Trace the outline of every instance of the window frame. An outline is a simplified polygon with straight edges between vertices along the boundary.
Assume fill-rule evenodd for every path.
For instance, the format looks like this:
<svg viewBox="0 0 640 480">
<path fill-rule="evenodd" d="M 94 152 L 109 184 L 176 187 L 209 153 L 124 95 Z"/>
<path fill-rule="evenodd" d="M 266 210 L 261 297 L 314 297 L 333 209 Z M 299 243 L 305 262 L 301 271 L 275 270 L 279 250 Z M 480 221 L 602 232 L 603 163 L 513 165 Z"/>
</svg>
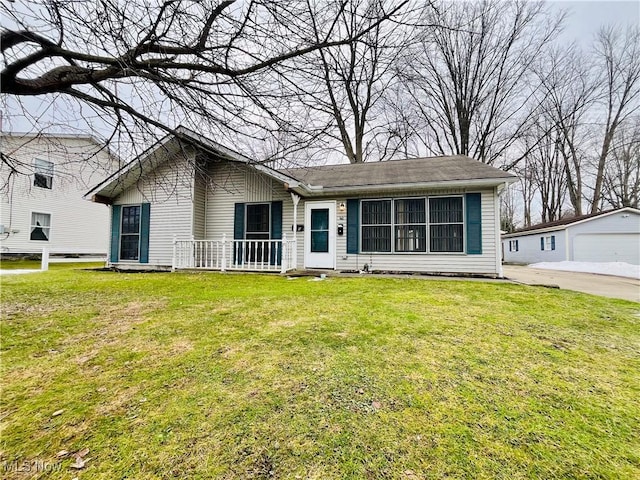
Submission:
<svg viewBox="0 0 640 480">
<path fill-rule="evenodd" d="M 440 195 L 435 195 L 427 196 L 427 214 L 428 234 L 427 238 L 428 244 L 428 253 L 436 255 L 467 255 L 467 246 L 466 244 L 467 234 L 466 209 L 465 194 L 442 194 Z M 457 225 L 462 224 L 462 251 L 457 251 L 435 252 L 431 250 L 431 225 Z M 460 198 L 462 206 L 462 222 L 442 223 L 430 223 L 430 204 L 429 200 L 432 198 Z"/>
<path fill-rule="evenodd" d="M 142 233 L 141 235 L 142 225 L 142 204 L 128 204 L 124 205 L 121 205 L 120 216 L 120 227 L 118 242 L 118 262 L 128 262 L 139 263 L 140 261 L 141 245 L 141 241 Z M 123 233 L 124 209 L 132 207 L 139 207 L 140 211 L 139 215 L 138 230 L 138 234 L 127 233 Z M 137 235 L 138 236 L 137 259 L 122 259 L 122 235 Z"/>
<path fill-rule="evenodd" d="M 33 186 L 39 188 L 47 190 L 52 190 L 53 184 L 54 172 L 55 164 L 51 161 L 35 157 L 33 162 L 34 174 Z M 49 183 L 45 182 L 45 186 L 39 185 L 37 181 L 38 176 L 41 176 L 48 180 Z M 38 162 L 42 162 L 51 166 L 49 167 L 44 167 L 37 164 Z"/>
<path fill-rule="evenodd" d="M 53 215 L 49 212 L 30 210 L 29 215 L 29 242 L 51 242 L 52 220 Z M 47 227 L 49 232 L 47 240 L 35 240 L 31 238 L 31 229 L 34 227 L 33 222 L 33 214 L 45 215 L 49 215 L 49 226 Z"/>
<path fill-rule="evenodd" d="M 512 252 L 518 252 L 519 250 L 518 239 L 511 239 L 513 240 L 509 240 L 509 251 Z"/>
<path fill-rule="evenodd" d="M 272 228 L 271 224 L 272 218 L 272 211 L 271 202 L 252 202 L 244 204 L 244 225 L 243 240 L 267 241 L 272 239 Z M 268 229 L 267 232 L 255 232 L 256 231 L 249 232 L 248 227 L 248 219 L 249 221 L 248 208 L 251 206 L 255 206 L 258 205 L 267 205 L 268 216 L 267 225 Z M 265 239 L 250 238 L 246 238 L 248 234 L 266 234 L 265 233 L 269 236 Z"/>
<path fill-rule="evenodd" d="M 386 197 L 384 198 L 377 198 L 361 199 L 359 203 L 359 252 L 362 254 L 394 254 L 393 235 L 394 225 L 393 221 L 394 213 L 394 199 L 390 197 Z M 364 238 L 363 231 L 363 227 L 371 227 L 374 226 L 380 226 L 384 227 L 389 226 L 390 230 L 390 251 L 364 251 L 362 247 Z M 381 202 L 384 201 L 390 201 L 390 224 L 365 224 L 363 221 L 363 206 L 364 202 Z"/>
<path fill-rule="evenodd" d="M 554 246 L 555 240 L 553 237 L 555 237 L 555 235 L 543 235 L 544 243 L 544 247 L 543 251 L 553 251 L 555 250 Z"/>
<path fill-rule="evenodd" d="M 466 208 L 465 193 L 459 194 L 450 194 L 428 195 L 393 197 L 369 198 L 360 198 L 359 203 L 358 246 L 358 254 L 403 255 L 467 255 L 467 247 L 466 243 L 467 235 Z M 462 224 L 462 251 L 448 252 L 435 252 L 431 250 L 431 222 L 429 221 L 430 215 L 430 198 L 460 198 L 462 203 L 462 222 L 456 222 L 450 224 Z M 422 198 L 425 202 L 426 250 L 422 251 L 396 251 L 395 246 L 395 227 L 409 225 L 423 225 L 421 224 L 414 224 L 396 223 L 395 212 L 395 202 L 398 200 L 417 200 Z M 365 251 L 362 249 L 363 239 L 363 226 L 385 226 L 389 225 L 391 229 L 391 251 Z M 391 201 L 391 224 L 363 224 L 363 203 L 369 201 Z M 434 223 L 434 225 L 448 225 L 451 223 Z"/>
<path fill-rule="evenodd" d="M 428 197 L 402 197 L 394 198 L 392 204 L 392 253 L 399 254 L 422 254 L 429 253 L 429 242 L 428 201 Z M 409 226 L 416 226 L 420 227 L 424 226 L 425 235 L 424 238 L 424 250 L 396 250 L 395 246 L 397 241 L 396 230 L 397 227 L 406 227 Z M 422 200 L 424 203 L 424 223 L 417 222 L 411 223 L 398 223 L 396 217 L 396 201 L 405 201 L 408 200 Z"/>
</svg>

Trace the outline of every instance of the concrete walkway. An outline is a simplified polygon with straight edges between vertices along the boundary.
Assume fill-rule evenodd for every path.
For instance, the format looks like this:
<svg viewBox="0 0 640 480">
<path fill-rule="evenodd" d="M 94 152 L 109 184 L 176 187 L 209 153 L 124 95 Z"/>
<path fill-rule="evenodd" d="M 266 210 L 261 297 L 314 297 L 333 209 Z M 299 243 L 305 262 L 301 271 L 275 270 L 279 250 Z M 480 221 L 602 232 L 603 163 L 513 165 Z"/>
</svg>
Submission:
<svg viewBox="0 0 640 480">
<path fill-rule="evenodd" d="M 0 276 L 7 275 L 16 275 L 23 274 L 40 272 L 42 270 L 26 269 L 6 269 L 4 270 L 0 269 Z"/>
<path fill-rule="evenodd" d="M 504 265 L 504 276 L 515 282 L 531 285 L 556 285 L 563 289 L 572 290 L 602 296 L 640 302 L 640 280 L 628 278 L 586 273 L 558 271 L 532 268 L 525 266 Z"/>
</svg>

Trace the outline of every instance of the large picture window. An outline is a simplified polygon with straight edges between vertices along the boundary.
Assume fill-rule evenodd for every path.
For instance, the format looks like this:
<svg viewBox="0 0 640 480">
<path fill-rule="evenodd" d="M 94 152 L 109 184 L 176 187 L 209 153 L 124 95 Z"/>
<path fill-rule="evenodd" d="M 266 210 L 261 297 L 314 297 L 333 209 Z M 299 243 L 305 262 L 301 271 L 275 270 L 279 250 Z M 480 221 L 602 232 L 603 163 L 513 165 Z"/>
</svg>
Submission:
<svg viewBox="0 0 640 480">
<path fill-rule="evenodd" d="M 34 186 L 47 189 L 52 189 L 52 185 L 54 169 L 54 164 L 48 161 L 40 159 L 34 159 Z"/>
<path fill-rule="evenodd" d="M 140 226 L 141 207 L 138 205 L 134 206 L 126 206 L 122 207 L 122 218 L 120 244 L 120 260 L 130 260 L 134 261 L 139 260 Z"/>
<path fill-rule="evenodd" d="M 30 240 L 35 241 L 49 241 L 50 237 L 51 221 L 51 215 L 44 213 L 32 212 L 31 217 L 30 236 Z"/>
<path fill-rule="evenodd" d="M 464 209 L 462 196 L 446 197 L 412 198 L 387 200 L 361 200 L 361 253 L 384 253 L 388 252 L 409 253 L 460 253 L 464 252 Z"/>
<path fill-rule="evenodd" d="M 430 251 L 435 253 L 456 252 L 464 252 L 464 247 L 463 236 L 464 228 L 463 197 L 431 197 L 429 200 L 429 220 L 430 242 Z"/>
<path fill-rule="evenodd" d="M 361 248 L 362 252 L 391 252 L 391 200 L 362 200 L 362 239 Z"/>
</svg>

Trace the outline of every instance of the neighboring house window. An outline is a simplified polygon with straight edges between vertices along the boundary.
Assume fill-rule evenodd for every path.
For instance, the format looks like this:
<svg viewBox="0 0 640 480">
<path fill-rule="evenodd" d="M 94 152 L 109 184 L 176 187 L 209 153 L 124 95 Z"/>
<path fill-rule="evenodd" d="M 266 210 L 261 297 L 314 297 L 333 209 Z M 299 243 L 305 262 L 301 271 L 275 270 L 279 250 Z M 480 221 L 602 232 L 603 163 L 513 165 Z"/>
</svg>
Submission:
<svg viewBox="0 0 640 480">
<path fill-rule="evenodd" d="M 426 203 L 424 198 L 418 198 L 416 199 L 399 199 L 394 201 L 395 221 L 395 252 L 426 252 Z"/>
<path fill-rule="evenodd" d="M 361 228 L 362 233 L 361 252 L 391 252 L 391 200 L 362 200 L 362 219 Z"/>
<path fill-rule="evenodd" d="M 139 260 L 140 230 L 141 205 L 134 206 L 122 206 L 122 213 L 120 243 L 120 260 Z"/>
<path fill-rule="evenodd" d="M 50 237 L 51 221 L 51 215 L 44 213 L 32 212 L 31 217 L 30 240 L 41 241 L 49 241 Z"/>
<path fill-rule="evenodd" d="M 519 250 L 518 240 L 510 240 L 509 243 L 509 251 L 518 252 Z"/>
<path fill-rule="evenodd" d="M 555 235 L 550 235 L 552 236 L 547 236 L 541 237 L 541 250 L 546 251 L 556 250 L 555 249 Z"/>
<path fill-rule="evenodd" d="M 433 197 L 429 199 L 429 214 L 430 252 L 464 252 L 464 247 L 463 236 L 464 228 L 463 197 Z"/>
<path fill-rule="evenodd" d="M 246 204 L 246 220 L 245 239 L 250 240 L 270 240 L 270 204 Z M 250 243 L 246 251 L 246 260 L 252 262 L 259 261 L 264 262 L 268 262 L 269 248 L 263 248 L 263 242 Z"/>
<path fill-rule="evenodd" d="M 54 164 L 48 161 L 39 159 L 35 159 L 34 164 L 34 186 L 48 189 L 52 189 L 52 184 L 54 168 Z"/>
</svg>

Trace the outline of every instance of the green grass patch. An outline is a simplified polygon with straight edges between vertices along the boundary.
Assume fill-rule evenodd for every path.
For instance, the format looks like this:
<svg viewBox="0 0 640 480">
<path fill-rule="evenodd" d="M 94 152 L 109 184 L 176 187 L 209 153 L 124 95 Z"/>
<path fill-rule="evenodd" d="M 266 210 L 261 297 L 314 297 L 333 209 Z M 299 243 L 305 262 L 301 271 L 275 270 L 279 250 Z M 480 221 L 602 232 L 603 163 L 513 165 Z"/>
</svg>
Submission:
<svg viewBox="0 0 640 480">
<path fill-rule="evenodd" d="M 566 291 L 494 283 L 373 278 L 332 278 L 319 282 L 275 276 L 202 273 L 130 274 L 63 269 L 2 279 L 2 410 L 0 448 L 6 478 L 40 478 L 17 470 L 26 461 L 50 468 L 41 478 L 144 479 L 165 478 L 353 478 L 640 478 L 640 305 Z M 79 473 L 72 469 L 73 453 L 87 448 L 86 465 Z"/>
<path fill-rule="evenodd" d="M 26 260 L 20 259 L 16 260 L 12 259 L 10 260 L 4 260 L 0 261 L 0 270 L 32 269 L 39 270 L 41 267 L 41 260 Z M 105 266 L 105 262 L 61 262 L 63 263 L 49 262 L 49 270 L 76 269 L 83 269 L 100 268 Z"/>
</svg>

